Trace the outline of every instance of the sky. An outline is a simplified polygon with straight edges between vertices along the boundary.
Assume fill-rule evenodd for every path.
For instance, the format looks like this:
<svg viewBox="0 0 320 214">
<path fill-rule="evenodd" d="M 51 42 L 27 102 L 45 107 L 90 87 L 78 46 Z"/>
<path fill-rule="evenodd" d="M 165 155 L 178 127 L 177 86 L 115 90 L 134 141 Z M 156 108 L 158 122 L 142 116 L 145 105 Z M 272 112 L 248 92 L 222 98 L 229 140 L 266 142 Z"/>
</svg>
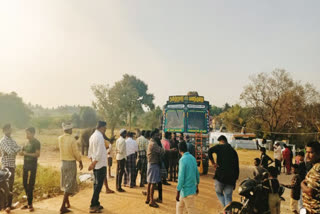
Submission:
<svg viewBox="0 0 320 214">
<path fill-rule="evenodd" d="M 8 93 L 14 90 L 27 103 L 40 104 L 47 108 L 62 105 L 90 105 L 94 99 L 91 86 L 95 84 L 108 84 L 112 86 L 115 81 L 121 80 L 123 74 L 135 75 L 149 85 L 149 92 L 155 94 L 155 104 L 162 106 L 170 95 L 182 95 L 195 90 L 213 105 L 220 106 L 227 102 L 231 104 L 239 103 L 242 90 L 249 82 L 249 76 L 279 68 L 287 70 L 295 80 L 311 83 L 320 91 L 320 1 L 316 0 L 303 1 L 297 0 L 240 0 L 213 1 L 173 0 L 152 1 L 148 0 L 98 0 L 94 1 L 84 0 L 31 0 L 25 1 L 12 0 L 0 2 L 0 92 Z"/>
</svg>

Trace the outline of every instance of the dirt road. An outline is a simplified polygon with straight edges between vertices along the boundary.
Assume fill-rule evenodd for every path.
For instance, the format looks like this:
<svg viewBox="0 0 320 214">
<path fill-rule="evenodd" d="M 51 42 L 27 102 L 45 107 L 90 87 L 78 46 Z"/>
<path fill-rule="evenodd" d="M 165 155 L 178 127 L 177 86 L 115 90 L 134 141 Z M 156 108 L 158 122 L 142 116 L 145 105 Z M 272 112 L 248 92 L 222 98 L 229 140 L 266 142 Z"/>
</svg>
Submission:
<svg viewBox="0 0 320 214">
<path fill-rule="evenodd" d="M 172 183 L 172 186 L 164 186 L 163 197 L 163 202 L 158 209 L 151 208 L 144 203 L 146 197 L 141 194 L 147 188 L 125 188 L 126 192 L 124 193 L 106 194 L 104 189 L 100 196 L 101 203 L 105 208 L 103 213 L 118 214 L 133 214 L 138 213 L 149 214 L 156 214 L 175 213 L 175 205 L 176 183 Z M 196 199 L 196 206 L 201 214 L 203 213 L 218 214 L 222 212 L 222 208 L 215 194 L 212 176 L 212 171 L 210 170 L 209 175 L 200 177 L 200 188 L 199 186 L 200 193 Z M 71 198 L 72 213 L 80 214 L 84 213 L 88 213 L 92 192 L 92 188 L 87 188 Z M 62 196 L 49 199 L 34 203 L 35 209 L 35 213 L 44 214 L 58 213 L 61 201 L 62 201 Z M 250 167 L 241 165 L 240 181 L 251 175 L 252 171 Z M 286 190 L 285 195 L 286 201 L 282 205 L 282 213 L 289 213 L 289 191 Z M 285 175 L 281 175 L 280 180 L 287 183 L 289 182 L 291 177 Z M 29 213 L 27 211 L 16 209 L 12 213 L 16 214 Z M 109 180 L 109 184 L 112 189 L 115 189 L 115 179 Z M 236 191 L 234 191 L 233 197 L 235 201 L 240 199 Z M 154 195 L 157 196 L 157 191 Z"/>
<path fill-rule="evenodd" d="M 101 203 L 105 208 L 103 213 L 120 214 L 133 214 L 137 213 L 150 214 L 156 214 L 175 213 L 175 207 L 176 183 L 171 183 L 171 186 L 163 186 L 163 202 L 158 209 L 151 208 L 144 203 L 146 198 L 142 194 L 141 192 L 147 189 L 138 187 L 133 189 L 125 188 L 126 193 L 105 194 L 105 190 L 100 194 L 101 198 Z M 196 199 L 196 206 L 198 209 L 200 214 L 208 213 L 213 214 L 218 214 L 222 212 L 222 207 L 219 202 L 215 193 L 213 180 L 212 169 L 210 168 L 208 175 L 200 177 L 200 184 L 199 188 L 200 192 Z M 240 162 L 240 177 L 237 184 L 236 190 L 233 194 L 233 200 L 240 200 L 238 193 L 239 182 L 248 177 L 252 177 L 252 167 L 253 159 L 260 156 L 260 152 L 251 150 L 237 150 Z M 88 213 L 92 192 L 92 188 L 86 188 L 73 197 L 71 199 L 72 213 L 78 214 Z M 44 214 L 59 213 L 59 209 L 62 201 L 62 196 L 56 197 L 37 202 L 34 205 L 36 214 Z M 39 164 L 55 168 L 59 170 L 60 166 L 59 155 L 58 151 L 51 149 L 47 149 L 42 151 Z M 283 197 L 287 200 L 281 204 L 281 209 L 282 213 L 290 213 L 289 208 L 290 192 L 287 188 Z M 282 174 L 279 178 L 280 182 L 283 183 L 290 184 L 291 176 Z M 14 214 L 30 213 L 28 211 L 16 209 L 11 212 Z M 115 179 L 111 179 L 109 181 L 109 185 L 114 191 L 115 187 Z M 87 158 L 83 157 L 85 169 L 89 166 L 89 162 Z M 22 164 L 22 158 L 18 156 L 17 163 Z M 113 171 L 113 176 L 115 173 L 116 164 L 114 162 Z M 269 156 L 273 157 L 272 153 L 270 152 Z M 155 192 L 155 196 L 157 197 L 157 192 Z M 39 173 L 37 176 L 41 176 Z"/>
</svg>

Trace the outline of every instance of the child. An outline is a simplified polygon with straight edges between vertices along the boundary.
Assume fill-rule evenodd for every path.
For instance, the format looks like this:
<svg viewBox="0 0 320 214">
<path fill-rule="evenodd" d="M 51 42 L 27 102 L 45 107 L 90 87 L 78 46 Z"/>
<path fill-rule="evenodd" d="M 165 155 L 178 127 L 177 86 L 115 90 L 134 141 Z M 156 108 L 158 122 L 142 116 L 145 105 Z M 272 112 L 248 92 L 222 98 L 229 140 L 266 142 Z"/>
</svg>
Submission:
<svg viewBox="0 0 320 214">
<path fill-rule="evenodd" d="M 263 179 L 264 175 L 264 173 L 268 173 L 266 169 L 261 166 L 260 163 L 261 162 L 259 158 L 255 158 L 254 161 L 255 168 L 254 169 L 253 173 L 254 177 L 254 181 L 255 180 L 260 183 Z"/>
<path fill-rule="evenodd" d="M 108 171 L 108 178 L 110 179 L 115 177 L 111 175 L 111 170 L 113 159 L 113 140 L 111 140 L 109 146 L 107 150 L 107 155 Z"/>
<path fill-rule="evenodd" d="M 292 169 L 292 173 L 293 171 L 294 175 L 291 181 L 291 185 L 282 185 L 287 188 L 292 189 L 291 191 L 290 208 L 292 212 L 292 213 L 296 214 L 300 213 L 298 211 L 298 202 L 300 198 L 301 189 L 300 185 L 301 185 L 302 180 L 299 173 L 299 168 L 297 164 L 293 164 Z"/>
<path fill-rule="evenodd" d="M 266 154 L 266 148 L 262 147 L 260 148 L 261 154 L 261 163 L 262 167 L 265 167 L 263 168 L 268 169 L 268 167 L 271 163 L 275 162 Z"/>
<path fill-rule="evenodd" d="M 280 186 L 279 182 L 277 178 L 278 174 L 278 170 L 274 167 L 272 166 L 268 168 L 269 174 L 269 179 L 263 182 L 264 186 L 268 189 L 268 200 L 270 212 L 270 214 L 280 214 L 280 205 L 281 201 L 279 193 L 280 187 Z"/>
<path fill-rule="evenodd" d="M 307 172 L 306 164 L 304 160 L 305 160 L 305 155 L 303 151 L 300 151 L 299 153 L 300 161 L 299 159 L 298 169 L 301 181 L 303 181 L 305 179 Z M 302 192 L 301 190 L 300 198 L 298 204 L 298 206 L 299 210 L 303 208 L 302 196 Z"/>
</svg>

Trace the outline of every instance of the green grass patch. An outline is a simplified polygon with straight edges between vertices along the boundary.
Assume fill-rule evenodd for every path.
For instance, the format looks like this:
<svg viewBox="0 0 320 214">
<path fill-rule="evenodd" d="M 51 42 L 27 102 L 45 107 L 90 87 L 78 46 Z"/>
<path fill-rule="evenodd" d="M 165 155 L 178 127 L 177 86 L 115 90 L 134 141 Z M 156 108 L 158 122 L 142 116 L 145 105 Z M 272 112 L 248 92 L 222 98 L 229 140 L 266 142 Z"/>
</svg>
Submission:
<svg viewBox="0 0 320 214">
<path fill-rule="evenodd" d="M 44 199 L 51 198 L 63 194 L 60 187 L 60 171 L 54 169 L 50 167 L 46 167 L 38 165 L 37 171 L 36 180 L 34 191 L 34 201 L 38 201 Z M 26 200 L 25 196 L 26 194 L 24 190 L 23 183 L 23 165 L 18 165 L 16 169 L 14 187 L 13 193 L 14 195 L 14 201 L 18 201 L 23 204 Z M 78 179 L 78 182 L 80 190 L 86 188 L 84 187 L 92 186 L 92 184 L 84 183 L 80 183 Z"/>
</svg>

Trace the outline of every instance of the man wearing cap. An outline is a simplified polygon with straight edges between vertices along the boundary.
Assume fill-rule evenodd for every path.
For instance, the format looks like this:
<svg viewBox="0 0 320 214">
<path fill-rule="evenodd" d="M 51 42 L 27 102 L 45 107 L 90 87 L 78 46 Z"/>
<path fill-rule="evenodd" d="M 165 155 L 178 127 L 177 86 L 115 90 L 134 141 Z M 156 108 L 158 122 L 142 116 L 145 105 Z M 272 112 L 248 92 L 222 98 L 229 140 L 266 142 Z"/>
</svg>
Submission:
<svg viewBox="0 0 320 214">
<path fill-rule="evenodd" d="M 120 137 L 117 139 L 116 144 L 116 155 L 117 165 L 116 184 L 116 188 L 118 192 L 124 192 L 124 191 L 121 186 L 122 180 L 123 175 L 125 171 L 125 166 L 127 154 L 126 151 L 126 145 L 125 138 L 127 133 L 125 129 L 121 129 L 120 132 Z"/>
<path fill-rule="evenodd" d="M 70 208 L 69 196 L 74 194 L 78 192 L 77 175 L 77 167 L 76 162 L 79 161 L 79 169 L 82 170 L 83 166 L 80 153 L 79 153 L 77 144 L 76 140 L 72 135 L 72 128 L 73 128 L 71 123 L 63 123 L 62 126 L 64 133 L 63 135 L 59 136 L 58 140 L 60 152 L 61 168 L 61 188 L 64 192 L 64 196 L 62 204 L 60 209 L 60 213 L 66 213 L 71 211 L 67 208 Z"/>
<path fill-rule="evenodd" d="M 91 136 L 89 140 L 89 149 L 88 154 L 91 159 L 91 163 L 88 169 L 88 171 L 93 170 L 94 175 L 94 179 L 93 194 L 90 207 L 90 213 L 100 213 L 103 208 L 100 204 L 99 200 L 99 196 L 104 183 L 106 177 L 107 159 L 107 152 L 105 144 L 104 133 L 105 135 L 107 123 L 103 121 L 99 121 L 98 123 L 95 131 Z"/>
<path fill-rule="evenodd" d="M 16 141 L 12 139 L 11 135 L 12 131 L 11 126 L 10 124 L 3 125 L 3 129 L 4 137 L 0 140 L 0 144 L 1 158 L 2 167 L 7 168 L 8 168 L 11 173 L 11 176 L 9 180 L 9 189 L 11 193 L 13 189 L 14 180 L 15 176 L 16 160 L 16 156 L 21 150 L 21 146 L 17 145 Z M 6 208 L 6 212 L 10 212 L 12 204 L 12 195 L 9 195 Z"/>
</svg>

